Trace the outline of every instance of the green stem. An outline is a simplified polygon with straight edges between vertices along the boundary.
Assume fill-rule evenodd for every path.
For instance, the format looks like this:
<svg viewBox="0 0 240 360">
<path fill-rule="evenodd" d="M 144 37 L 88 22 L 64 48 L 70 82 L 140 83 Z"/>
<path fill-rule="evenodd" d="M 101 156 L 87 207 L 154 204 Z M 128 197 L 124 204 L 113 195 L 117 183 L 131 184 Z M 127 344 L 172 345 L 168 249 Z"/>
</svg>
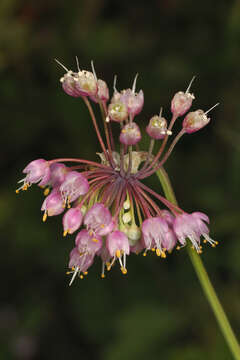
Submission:
<svg viewBox="0 0 240 360">
<path fill-rule="evenodd" d="M 193 266 L 197 275 L 203 290 L 210 305 L 215 315 L 217 321 L 224 337 L 229 347 L 234 359 L 240 360 L 240 348 L 238 342 L 230 324 L 214 289 L 211 283 L 203 263 L 198 253 L 189 246 L 187 246 L 187 250 Z M 177 205 L 177 201 L 168 176 L 166 172 L 162 167 L 157 171 L 157 175 L 162 186 L 166 197 L 168 200 Z"/>
</svg>

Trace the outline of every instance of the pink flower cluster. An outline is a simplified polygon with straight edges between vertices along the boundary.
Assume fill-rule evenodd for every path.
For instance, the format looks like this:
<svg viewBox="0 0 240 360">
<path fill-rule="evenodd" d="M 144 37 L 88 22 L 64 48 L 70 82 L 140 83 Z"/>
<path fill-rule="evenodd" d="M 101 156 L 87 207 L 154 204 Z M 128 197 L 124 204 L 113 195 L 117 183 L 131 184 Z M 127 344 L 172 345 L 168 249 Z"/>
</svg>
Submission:
<svg viewBox="0 0 240 360">
<path fill-rule="evenodd" d="M 87 274 L 89 268 L 98 256 L 102 261 L 101 277 L 105 277 L 105 269 L 110 270 L 117 260 L 123 275 L 127 273 L 126 259 L 129 254 L 142 252 L 145 256 L 149 250 L 153 251 L 162 259 L 175 248 L 181 248 L 189 242 L 198 253 L 202 252 L 201 238 L 215 247 L 217 243 L 209 237 L 208 216 L 200 212 L 189 214 L 144 184 L 142 180 L 161 170 L 179 139 L 186 133 L 191 134 L 206 125 L 210 120 L 201 109 L 186 114 L 192 105 L 194 95 L 189 93 L 191 83 L 186 91 L 176 93 L 171 102 L 172 119 L 168 122 L 162 115 L 162 108 L 159 115 L 154 115 L 150 120 L 146 130 L 150 138 L 149 152 L 139 150 L 141 135 L 140 128 L 134 120 L 142 110 L 144 101 L 143 91 L 136 92 L 136 76 L 132 87 L 118 92 L 114 83 L 114 92 L 109 104 L 109 90 L 107 84 L 96 76 L 94 67 L 92 72 L 80 70 L 78 65 L 78 73 L 65 68 L 67 72 L 61 79 L 63 90 L 70 96 L 82 99 L 87 106 L 102 150 L 99 162 L 76 158 L 66 158 L 50 160 L 39 159 L 31 162 L 22 172 L 27 175 L 20 181 L 21 185 L 16 191 L 27 190 L 33 183 L 45 188 L 44 193 L 46 197 L 42 204 L 43 222 L 49 217 L 64 213 L 62 220 L 64 236 L 78 232 L 75 239 L 75 245 L 70 254 L 69 267 L 72 274 L 70 285 L 77 275 L 81 278 Z M 89 99 L 99 104 L 103 119 L 105 142 L 103 138 Z M 166 151 L 168 139 L 173 133 L 173 126 L 177 119 L 185 114 L 182 127 Z M 115 143 L 111 125 L 119 126 L 119 144 Z M 160 142 L 157 153 L 153 155 L 155 141 Z M 74 166 L 65 166 L 66 162 L 74 163 Z"/>
</svg>

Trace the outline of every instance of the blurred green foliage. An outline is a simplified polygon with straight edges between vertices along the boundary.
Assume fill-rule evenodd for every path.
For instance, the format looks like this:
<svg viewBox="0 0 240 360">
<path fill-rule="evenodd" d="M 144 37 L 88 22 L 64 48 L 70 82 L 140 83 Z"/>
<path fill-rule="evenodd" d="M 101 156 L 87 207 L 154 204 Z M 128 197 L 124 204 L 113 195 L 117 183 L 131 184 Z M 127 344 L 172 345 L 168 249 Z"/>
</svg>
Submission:
<svg viewBox="0 0 240 360">
<path fill-rule="evenodd" d="M 175 252 L 164 261 L 151 256 L 131 256 L 128 262 L 128 274 L 125 278 L 115 267 L 103 282 L 99 277 L 100 262 L 91 268 L 87 279 L 76 281 L 70 289 L 65 272 L 73 239 L 62 239 L 61 219 L 51 217 L 45 225 L 41 221 L 40 207 L 43 197 L 39 189 L 35 187 L 15 197 L 16 180 L 21 179 L 21 170 L 31 160 L 42 157 L 48 159 L 67 156 L 95 159 L 99 147 L 86 110 L 81 102 L 68 96 L 61 91 L 59 80 L 63 72 L 52 59 L 57 58 L 70 68 L 74 67 L 74 56 L 78 56 L 82 68 L 90 68 L 90 60 L 94 59 L 97 74 L 111 86 L 114 74 L 118 74 L 118 89 L 131 86 L 135 73 L 139 73 L 138 88 L 143 88 L 145 95 L 145 106 L 137 121 L 143 129 L 151 115 L 157 113 L 162 105 L 167 116 L 171 98 L 176 91 L 184 90 L 193 75 L 198 75 L 192 88 L 196 97 L 193 107 L 207 109 L 219 101 L 221 105 L 211 113 L 212 122 L 200 132 L 184 138 L 174 152 L 167 165 L 179 202 L 186 211 L 200 210 L 209 214 L 211 221 L 211 235 L 221 243 L 216 250 L 207 248 L 202 256 L 238 337 L 240 332 L 240 260 L 240 227 L 239 187 L 240 173 L 240 74 L 239 70 L 240 48 L 240 5 L 237 0 L 203 1 L 175 0 L 147 1 L 61 0 L 1 0 L 0 5 L 1 145 L 2 185 L 0 191 L 1 257 L 2 276 L 0 302 L 0 358 L 5 359 L 106 359 L 141 359 L 190 360 L 207 359 L 227 360 L 231 357 L 211 311 L 201 291 L 185 250 Z M 159 184 L 154 177 L 151 184 L 157 189 Z"/>
</svg>

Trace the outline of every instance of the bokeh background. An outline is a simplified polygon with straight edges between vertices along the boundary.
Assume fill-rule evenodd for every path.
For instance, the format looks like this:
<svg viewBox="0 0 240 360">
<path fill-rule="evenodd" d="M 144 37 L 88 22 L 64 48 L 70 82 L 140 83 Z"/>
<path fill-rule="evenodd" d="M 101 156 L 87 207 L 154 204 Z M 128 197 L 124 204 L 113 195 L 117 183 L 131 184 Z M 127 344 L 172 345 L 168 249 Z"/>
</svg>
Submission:
<svg viewBox="0 0 240 360">
<path fill-rule="evenodd" d="M 99 148 L 87 111 L 81 102 L 64 94 L 58 81 L 64 72 L 52 59 L 57 58 L 70 68 L 76 68 L 74 56 L 78 55 L 81 68 L 90 69 L 90 60 L 94 60 L 97 74 L 112 86 L 114 73 L 118 75 L 118 89 L 130 87 L 135 74 L 139 72 L 138 89 L 143 88 L 145 95 L 144 110 L 137 119 L 143 130 L 150 117 L 164 107 L 166 116 L 170 115 L 169 102 L 176 91 L 185 90 L 193 75 L 198 75 L 192 87 L 195 95 L 194 107 L 206 110 L 219 101 L 221 105 L 211 113 L 212 122 L 200 132 L 183 137 L 166 166 L 172 180 L 179 203 L 187 212 L 198 210 L 208 213 L 211 219 L 211 235 L 221 243 L 216 249 L 206 248 L 202 257 L 236 333 L 240 339 L 240 208 L 239 204 L 240 156 L 240 74 L 239 70 L 240 50 L 240 4 L 238 0 L 201 1 L 179 0 L 145 1 L 69 0 L 0 0 L 0 34 L 1 174 L 0 203 L 1 248 L 0 333 L 0 359 L 55 359 L 118 360 L 122 359 L 141 360 L 147 357 L 152 360 L 163 358 L 167 360 L 230 359 L 230 354 L 200 287 L 185 250 L 175 252 L 164 261 L 150 254 L 146 257 L 132 255 L 128 262 L 128 275 L 123 277 L 116 266 L 104 281 L 100 279 L 100 262 L 94 265 L 86 279 L 77 281 L 69 288 L 66 272 L 69 253 L 73 245 L 73 238 L 62 238 L 61 217 L 51 218 L 43 224 L 40 209 L 43 198 L 42 191 L 36 186 L 17 196 L 14 192 L 17 180 L 22 178 L 21 170 L 32 160 L 37 158 L 78 157 L 95 160 Z M 156 178 L 151 184 L 160 191 Z M 145 138 L 142 145 L 148 147 Z"/>
</svg>

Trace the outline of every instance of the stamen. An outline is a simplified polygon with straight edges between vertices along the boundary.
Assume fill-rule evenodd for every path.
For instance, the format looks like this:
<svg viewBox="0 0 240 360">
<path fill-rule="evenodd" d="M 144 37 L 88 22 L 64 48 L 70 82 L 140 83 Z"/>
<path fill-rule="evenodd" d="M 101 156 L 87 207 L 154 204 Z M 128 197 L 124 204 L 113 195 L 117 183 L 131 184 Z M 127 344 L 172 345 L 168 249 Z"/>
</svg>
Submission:
<svg viewBox="0 0 240 360">
<path fill-rule="evenodd" d="M 44 196 L 47 196 L 49 194 L 50 190 L 49 188 L 46 188 L 43 193 L 44 193 Z"/>
<path fill-rule="evenodd" d="M 197 76 L 193 76 L 193 77 L 190 82 L 188 86 L 188 88 L 187 88 L 185 93 L 188 94 L 191 86 L 193 82 L 196 77 Z"/>
<path fill-rule="evenodd" d="M 117 252 L 115 253 L 117 258 L 120 258 L 121 256 L 121 251 L 119 249 L 115 251 Z"/>
<path fill-rule="evenodd" d="M 64 237 L 68 234 L 69 230 L 70 229 L 68 229 L 64 231 L 63 234 Z"/>
<path fill-rule="evenodd" d="M 117 79 L 117 75 L 114 75 L 113 86 L 114 92 L 117 92 L 116 85 Z"/>
<path fill-rule="evenodd" d="M 70 71 L 60 62 L 60 61 L 55 58 L 54 60 L 65 70 L 68 72 Z"/>
<path fill-rule="evenodd" d="M 132 93 L 135 94 L 136 86 L 137 79 L 138 77 L 138 72 L 135 76 L 132 88 Z"/>
<path fill-rule="evenodd" d="M 93 74 L 96 81 L 97 81 L 97 78 L 94 66 L 93 61 L 92 59 L 91 61 L 91 65 Z"/>
<path fill-rule="evenodd" d="M 216 104 L 210 108 L 210 109 L 203 113 L 205 114 L 205 115 L 213 109 L 221 103 L 218 103 Z"/>
<path fill-rule="evenodd" d="M 74 271 L 73 275 L 69 284 L 70 287 L 73 282 L 78 272 L 79 268 L 80 267 L 76 267 Z"/>
<path fill-rule="evenodd" d="M 76 59 L 76 61 L 78 72 L 80 72 L 79 61 L 77 56 L 75 57 Z"/>
<path fill-rule="evenodd" d="M 43 218 L 42 219 L 44 223 L 47 219 L 47 211 L 45 211 L 43 215 Z"/>
</svg>

